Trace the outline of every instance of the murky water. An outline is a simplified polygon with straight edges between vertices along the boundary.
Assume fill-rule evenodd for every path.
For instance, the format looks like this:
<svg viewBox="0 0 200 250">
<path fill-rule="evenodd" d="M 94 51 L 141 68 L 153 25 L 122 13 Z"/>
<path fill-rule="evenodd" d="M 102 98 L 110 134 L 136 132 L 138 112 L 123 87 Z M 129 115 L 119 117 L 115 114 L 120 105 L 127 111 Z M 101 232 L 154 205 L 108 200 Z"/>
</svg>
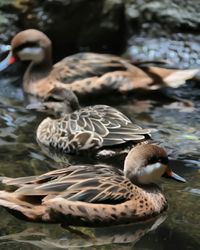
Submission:
<svg viewBox="0 0 200 250">
<path fill-rule="evenodd" d="M 85 228 L 73 228 L 70 231 L 62 228 L 58 225 L 49 225 L 35 224 L 22 221 L 15 218 L 2 208 L 0 208 L 0 249 L 67 249 L 84 247 L 90 249 L 134 249 L 140 250 L 145 249 L 200 249 L 200 146 L 200 105 L 199 100 L 200 96 L 198 83 L 191 83 L 177 90 L 170 90 L 171 93 L 176 93 L 180 97 L 190 100 L 194 106 L 185 106 L 177 102 L 170 102 L 165 96 L 160 93 L 153 92 L 144 100 L 140 97 L 136 100 L 133 95 L 126 98 L 121 98 L 121 104 L 112 97 L 107 97 L 107 103 L 112 104 L 124 112 L 132 119 L 144 127 L 153 127 L 158 129 L 158 132 L 153 134 L 153 138 L 168 150 L 170 156 L 172 168 L 178 173 L 188 180 L 186 184 L 175 183 L 167 180 L 159 182 L 169 200 L 170 207 L 166 214 L 146 223 L 106 228 L 91 229 Z M 0 83 L 1 90 L 0 105 L 0 174 L 14 177 L 38 174 L 63 166 L 57 157 L 57 163 L 50 157 L 46 153 L 41 151 L 35 140 L 35 133 L 38 123 L 43 119 L 43 115 L 35 113 L 31 113 L 24 108 L 23 100 L 23 96 L 20 90 L 8 84 L 9 80 L 3 79 Z M 67 157 L 70 163 L 80 163 L 81 159 L 76 157 Z M 82 159 L 82 161 L 90 161 L 90 159 Z"/>
</svg>

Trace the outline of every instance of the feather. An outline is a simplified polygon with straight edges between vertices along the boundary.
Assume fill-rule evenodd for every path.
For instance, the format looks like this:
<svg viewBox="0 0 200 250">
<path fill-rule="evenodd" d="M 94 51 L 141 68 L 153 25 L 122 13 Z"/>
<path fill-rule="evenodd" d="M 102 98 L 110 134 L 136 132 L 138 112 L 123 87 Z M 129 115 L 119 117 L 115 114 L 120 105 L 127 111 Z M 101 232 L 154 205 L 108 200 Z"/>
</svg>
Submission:
<svg viewBox="0 0 200 250">
<path fill-rule="evenodd" d="M 109 106 L 103 105 L 96 105 L 83 108 L 74 112 L 70 114 L 65 115 L 61 118 L 56 120 L 51 120 L 46 117 L 46 125 L 45 124 L 45 119 L 38 128 L 37 138 L 40 142 L 65 151 L 66 152 L 73 152 L 79 150 L 84 150 L 92 148 L 96 148 L 97 149 L 103 146 L 109 146 L 121 144 L 125 143 L 128 141 L 140 141 L 145 139 L 145 136 L 149 135 L 152 130 L 150 129 L 143 129 L 134 123 L 129 120 L 126 116 L 116 109 Z M 46 136 L 45 134 L 47 130 L 45 126 L 52 130 Z M 52 127 L 49 123 L 53 123 Z"/>
</svg>

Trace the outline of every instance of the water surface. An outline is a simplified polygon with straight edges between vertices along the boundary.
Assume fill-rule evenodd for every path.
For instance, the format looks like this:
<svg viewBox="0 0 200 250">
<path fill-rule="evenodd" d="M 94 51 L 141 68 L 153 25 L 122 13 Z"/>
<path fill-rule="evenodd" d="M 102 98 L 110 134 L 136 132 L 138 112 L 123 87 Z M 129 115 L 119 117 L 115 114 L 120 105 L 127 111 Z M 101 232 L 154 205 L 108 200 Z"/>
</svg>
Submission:
<svg viewBox="0 0 200 250">
<path fill-rule="evenodd" d="M 0 249 L 69 249 L 73 248 L 104 249 L 134 249 L 138 250 L 147 249 L 200 249 L 200 161 L 199 157 L 200 147 L 200 132 L 199 128 L 200 120 L 199 88 L 198 83 L 190 82 L 186 85 L 176 90 L 165 90 L 169 95 L 173 94 L 191 101 L 192 106 L 185 106 L 179 102 L 169 100 L 166 96 L 159 92 L 145 93 L 145 99 L 137 95 L 137 99 L 132 95 L 115 99 L 111 94 L 103 103 L 109 103 L 121 110 L 143 127 L 152 127 L 159 130 L 152 135 L 156 142 L 165 147 L 169 154 L 172 168 L 187 180 L 186 185 L 163 179 L 160 183 L 169 201 L 170 206 L 167 213 L 147 223 L 132 224 L 124 226 L 91 229 L 87 228 L 74 228 L 70 230 L 63 229 L 58 225 L 48 225 L 28 223 L 15 218 L 0 207 Z M 0 106 L 0 174 L 14 177 L 41 174 L 47 171 L 64 166 L 60 159 L 56 158 L 57 163 L 39 147 L 35 139 L 35 132 L 39 122 L 43 119 L 44 115 L 27 111 L 24 107 L 23 95 L 20 89 L 10 83 L 10 79 L 2 78 L 0 85 L 1 89 Z M 66 160 L 70 163 L 90 162 L 90 159 L 81 159 L 77 157 L 65 156 Z M 97 101 L 102 104 L 102 98 Z M 111 163 L 117 165 L 116 160 Z"/>
</svg>

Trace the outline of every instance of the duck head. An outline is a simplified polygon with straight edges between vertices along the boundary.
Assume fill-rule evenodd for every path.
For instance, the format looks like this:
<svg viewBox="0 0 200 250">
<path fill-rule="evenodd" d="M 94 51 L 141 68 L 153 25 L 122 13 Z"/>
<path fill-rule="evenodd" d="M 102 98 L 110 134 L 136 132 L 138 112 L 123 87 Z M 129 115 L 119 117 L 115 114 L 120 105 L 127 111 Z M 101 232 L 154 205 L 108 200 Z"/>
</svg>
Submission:
<svg viewBox="0 0 200 250">
<path fill-rule="evenodd" d="M 79 109 L 80 108 L 78 99 L 76 95 L 71 90 L 67 89 L 57 88 L 53 88 L 46 96 L 41 102 L 30 104 L 27 107 L 27 109 L 38 110 L 36 111 L 42 112 L 46 112 L 54 115 L 59 117 L 62 115 L 67 114 Z"/>
<path fill-rule="evenodd" d="M 49 38 L 43 33 L 37 30 L 33 29 L 29 29 L 20 32 L 12 39 L 11 44 L 11 46 L 7 45 L 7 51 L 10 51 L 7 56 L 4 60 L 0 62 L 0 70 L 2 70 L 6 68 L 11 64 L 13 64 L 16 60 L 25 61 L 31 61 L 36 64 L 39 64 L 43 62 L 46 62 L 46 64 L 51 65 L 51 42 Z"/>
<path fill-rule="evenodd" d="M 124 171 L 126 177 L 130 179 L 133 183 L 144 185 L 154 183 L 158 181 L 162 176 L 165 177 L 173 179 L 180 182 L 186 182 L 185 179 L 176 174 L 169 168 L 168 163 L 168 159 L 167 154 L 164 149 L 158 146 L 150 144 L 142 144 L 144 145 L 139 145 L 133 148 L 128 154 L 125 160 Z"/>
</svg>

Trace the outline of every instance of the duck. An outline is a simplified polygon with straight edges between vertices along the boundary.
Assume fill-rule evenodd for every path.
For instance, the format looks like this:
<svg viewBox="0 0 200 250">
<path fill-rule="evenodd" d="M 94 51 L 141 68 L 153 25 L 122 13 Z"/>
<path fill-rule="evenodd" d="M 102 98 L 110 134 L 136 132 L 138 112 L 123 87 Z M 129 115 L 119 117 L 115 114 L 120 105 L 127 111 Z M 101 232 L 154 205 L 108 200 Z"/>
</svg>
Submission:
<svg viewBox="0 0 200 250">
<path fill-rule="evenodd" d="M 49 117 L 51 116 L 46 117 L 39 125 L 36 132 L 36 138 L 39 144 L 60 151 L 67 153 L 76 153 L 94 149 L 95 150 L 109 148 L 131 147 L 140 143 L 147 143 L 151 138 L 150 133 L 156 130 L 148 128 L 144 129 L 137 125 L 121 112 L 113 107 L 99 104 L 80 108 L 79 102 L 77 96 L 70 90 L 59 88 L 53 88 L 42 102 L 40 102 L 28 105 L 26 109 L 35 109 L 38 111 L 46 111 L 59 117 L 60 118 Z"/>
<path fill-rule="evenodd" d="M 159 187 L 155 183 L 159 180 L 161 176 L 168 177 L 180 182 L 185 182 L 185 179 L 173 172 L 168 165 L 168 159 L 166 151 L 159 146 L 151 144 L 146 144 L 142 145 L 138 145 L 130 150 L 124 162 L 124 169 L 122 170 L 117 167 L 103 164 L 89 165 L 73 165 L 54 170 L 38 176 L 19 177 L 17 178 L 1 177 L 1 182 L 6 186 L 13 186 L 14 191 L 10 191 L 0 190 L 0 206 L 4 207 L 16 217 L 32 222 L 51 223 L 57 223 L 66 226 L 107 226 L 137 222 L 146 220 L 152 218 L 166 210 L 168 206 L 167 200 Z"/>
<path fill-rule="evenodd" d="M 41 31 L 34 29 L 27 29 L 16 34 L 13 38 L 10 45 L 5 46 L 5 50 L 9 51 L 8 55 L 0 64 L 0 70 L 2 71 L 10 65 L 17 61 L 28 61 L 30 63 L 23 77 L 23 88 L 24 92 L 30 95 L 41 98 L 45 97 L 49 91 L 56 87 L 67 89 L 71 89 L 79 97 L 86 97 L 91 94 L 104 94 L 116 92 L 123 93 L 140 88 L 145 89 L 157 89 L 166 86 L 177 87 L 184 83 L 186 80 L 191 78 L 200 70 L 198 69 L 178 70 L 151 66 L 140 67 L 132 64 L 129 60 L 114 55 L 106 54 L 101 54 L 89 52 L 84 52 L 71 55 L 52 65 L 52 44 L 49 38 Z"/>
</svg>

